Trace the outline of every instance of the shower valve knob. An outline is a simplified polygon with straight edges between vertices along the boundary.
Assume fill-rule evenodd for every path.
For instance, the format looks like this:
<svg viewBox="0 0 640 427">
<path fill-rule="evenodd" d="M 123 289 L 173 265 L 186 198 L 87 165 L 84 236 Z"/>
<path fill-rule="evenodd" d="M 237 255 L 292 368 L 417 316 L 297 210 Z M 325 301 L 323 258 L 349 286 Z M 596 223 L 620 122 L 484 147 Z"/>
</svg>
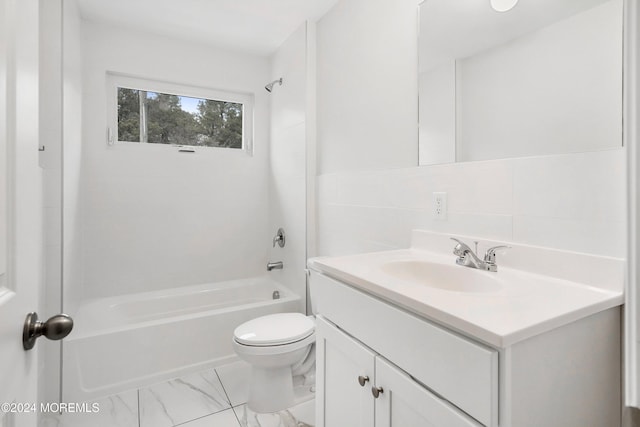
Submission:
<svg viewBox="0 0 640 427">
<path fill-rule="evenodd" d="M 59 314 L 51 317 L 45 322 L 38 321 L 37 313 L 34 312 L 27 314 L 23 329 L 23 346 L 24 350 L 29 350 L 33 348 L 38 337 L 43 336 L 51 340 L 59 340 L 67 336 L 73 328 L 73 321 L 71 317 L 65 314 Z"/>
<path fill-rule="evenodd" d="M 277 246 L 275 245 L 278 244 L 282 249 L 285 245 L 285 241 L 286 243 L 285 237 L 285 233 L 283 228 L 279 228 L 277 231 L 276 235 L 273 239 L 273 247 Z"/>
</svg>

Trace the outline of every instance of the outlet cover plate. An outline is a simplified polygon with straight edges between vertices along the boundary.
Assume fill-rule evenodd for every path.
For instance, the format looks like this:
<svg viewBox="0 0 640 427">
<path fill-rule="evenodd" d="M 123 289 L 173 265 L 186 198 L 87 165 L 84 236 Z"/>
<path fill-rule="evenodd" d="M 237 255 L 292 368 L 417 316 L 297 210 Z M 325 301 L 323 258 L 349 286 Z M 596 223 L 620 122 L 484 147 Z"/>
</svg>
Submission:
<svg viewBox="0 0 640 427">
<path fill-rule="evenodd" d="M 447 220 L 447 192 L 432 192 L 432 215 L 434 219 L 441 220 Z"/>
</svg>

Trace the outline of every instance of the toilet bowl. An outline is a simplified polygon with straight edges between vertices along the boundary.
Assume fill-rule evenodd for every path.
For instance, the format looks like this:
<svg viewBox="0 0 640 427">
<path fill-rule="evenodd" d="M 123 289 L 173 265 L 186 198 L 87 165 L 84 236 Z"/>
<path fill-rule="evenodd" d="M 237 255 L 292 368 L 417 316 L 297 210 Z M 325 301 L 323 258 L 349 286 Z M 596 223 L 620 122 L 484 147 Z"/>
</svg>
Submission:
<svg viewBox="0 0 640 427">
<path fill-rule="evenodd" d="M 251 364 L 252 372 L 247 406 L 253 411 L 261 413 L 282 411 L 294 405 L 293 371 L 298 370 L 301 366 L 309 364 L 309 358 L 314 356 L 313 347 L 315 340 L 315 324 L 314 320 L 300 313 L 280 313 L 260 317 L 244 323 L 236 328 L 234 332 L 233 343 L 234 349 L 239 358 Z"/>
</svg>

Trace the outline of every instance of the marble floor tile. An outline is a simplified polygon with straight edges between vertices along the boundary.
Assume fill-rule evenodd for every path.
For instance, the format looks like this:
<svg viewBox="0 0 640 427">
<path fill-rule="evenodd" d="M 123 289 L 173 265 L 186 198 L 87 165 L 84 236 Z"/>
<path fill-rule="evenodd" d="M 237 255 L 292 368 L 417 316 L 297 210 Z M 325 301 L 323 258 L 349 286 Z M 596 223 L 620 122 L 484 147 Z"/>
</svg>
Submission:
<svg viewBox="0 0 640 427">
<path fill-rule="evenodd" d="M 302 425 L 307 425 L 313 427 L 315 424 L 315 399 L 312 399 L 301 403 L 291 408 L 291 412 L 298 421 L 303 423 Z"/>
<path fill-rule="evenodd" d="M 246 421 L 244 412 L 247 405 L 243 405 L 237 406 L 233 408 L 242 427 L 290 427 L 284 424 L 280 414 L 275 413 L 263 414 L 258 414 L 248 411 Z"/>
<path fill-rule="evenodd" d="M 179 425 L 179 427 L 240 427 L 240 424 L 233 410 L 232 409 L 228 409 L 223 411 L 191 421 Z"/>
<path fill-rule="evenodd" d="M 289 409 L 289 414 L 292 416 L 296 423 L 295 425 L 301 427 L 313 427 L 315 424 L 315 400 L 308 400 Z M 253 413 L 249 412 L 249 417 L 253 418 L 248 420 L 248 427 L 283 427 L 283 422 L 280 415 L 276 414 L 258 414 L 252 417 Z M 244 417 L 245 406 L 244 404 L 233 408 L 242 427 L 245 427 L 242 422 Z"/>
<path fill-rule="evenodd" d="M 251 373 L 251 365 L 243 361 L 239 361 L 225 365 L 216 369 L 216 370 L 226 392 L 232 405 L 235 406 L 243 404 L 247 402 L 249 389 L 249 384 Z"/>
<path fill-rule="evenodd" d="M 103 398 L 94 402 L 98 404 L 98 411 L 91 413 L 64 413 L 58 416 L 58 424 L 54 424 L 53 419 L 48 419 L 48 424 L 44 425 L 63 427 L 138 427 L 138 390 L 134 390 Z"/>
<path fill-rule="evenodd" d="M 38 427 L 62 427 L 60 423 L 62 423 L 61 422 L 57 415 L 49 414 L 43 414 L 39 419 L 38 423 Z M 0 427 L 3 427 L 2 423 L 1 425 L 0 423 Z"/>
<path fill-rule="evenodd" d="M 4 413 L 0 412 L 0 427 L 11 427 L 15 425 L 15 417 L 16 413 L 10 413 L 12 412 Z"/>
<path fill-rule="evenodd" d="M 140 414 L 140 427 L 170 427 L 222 411 L 231 407 L 218 377 L 213 369 L 194 374 L 148 387 L 139 390 Z"/>
<path fill-rule="evenodd" d="M 40 419 L 39 427 L 226 427 L 240 427 L 248 392 L 251 366 L 242 360 L 213 370 L 209 370 L 141 389 L 123 393 L 98 400 L 99 412 L 85 413 L 47 414 Z M 307 424 L 298 424 L 302 426 L 313 426 L 315 403 L 313 399 L 293 406 L 290 411 L 297 420 Z M 279 416 L 264 414 L 258 417 L 262 427 L 276 427 L 280 422 Z"/>
</svg>

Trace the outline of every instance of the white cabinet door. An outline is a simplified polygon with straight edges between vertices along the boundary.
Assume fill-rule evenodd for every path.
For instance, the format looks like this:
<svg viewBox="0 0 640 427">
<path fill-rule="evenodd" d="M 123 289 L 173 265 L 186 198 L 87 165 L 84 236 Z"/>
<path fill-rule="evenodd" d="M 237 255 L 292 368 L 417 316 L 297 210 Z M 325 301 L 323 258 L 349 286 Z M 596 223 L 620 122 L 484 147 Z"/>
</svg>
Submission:
<svg viewBox="0 0 640 427">
<path fill-rule="evenodd" d="M 27 353 L 22 346 L 22 326 L 27 313 L 37 308 L 40 277 L 42 238 L 41 227 L 42 200 L 40 194 L 41 176 L 38 161 L 38 0 L 0 0 L 0 199 L 0 327 L 0 427 L 28 427 L 36 425 L 35 401 L 36 391 L 37 354 L 33 351 Z M 19 404 L 29 404 L 29 408 L 14 406 L 5 406 L 12 403 Z"/>
<path fill-rule="evenodd" d="M 375 384 L 381 391 L 375 403 L 375 427 L 477 427 L 481 425 L 460 411 L 449 403 L 439 398 L 417 383 L 406 374 L 380 357 L 376 357 L 375 365 L 376 375 Z"/>
<path fill-rule="evenodd" d="M 374 366 L 375 354 L 371 351 L 318 316 L 316 329 L 317 375 L 316 407 L 317 419 L 317 427 L 374 427 L 374 400 L 371 392 L 371 388 L 374 376 Z M 359 377 L 363 377 L 361 381 L 365 384 L 360 386 Z"/>
</svg>

